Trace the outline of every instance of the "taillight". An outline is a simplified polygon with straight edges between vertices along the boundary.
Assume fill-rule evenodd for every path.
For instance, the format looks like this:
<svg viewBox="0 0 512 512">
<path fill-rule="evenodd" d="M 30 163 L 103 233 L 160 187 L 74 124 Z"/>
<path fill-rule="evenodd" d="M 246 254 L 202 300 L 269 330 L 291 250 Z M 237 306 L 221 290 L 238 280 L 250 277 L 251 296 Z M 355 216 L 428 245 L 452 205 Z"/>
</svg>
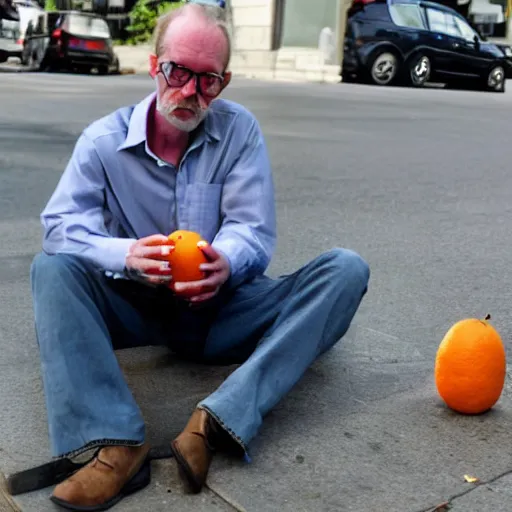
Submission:
<svg viewBox="0 0 512 512">
<path fill-rule="evenodd" d="M 62 34 L 62 30 L 60 29 L 55 29 L 52 33 L 52 37 L 56 39 L 60 39 L 60 38 Z"/>
<path fill-rule="evenodd" d="M 22 38 L 21 38 L 17 40 L 16 44 L 21 45 L 25 44 L 24 43 L 24 39 Z"/>
</svg>

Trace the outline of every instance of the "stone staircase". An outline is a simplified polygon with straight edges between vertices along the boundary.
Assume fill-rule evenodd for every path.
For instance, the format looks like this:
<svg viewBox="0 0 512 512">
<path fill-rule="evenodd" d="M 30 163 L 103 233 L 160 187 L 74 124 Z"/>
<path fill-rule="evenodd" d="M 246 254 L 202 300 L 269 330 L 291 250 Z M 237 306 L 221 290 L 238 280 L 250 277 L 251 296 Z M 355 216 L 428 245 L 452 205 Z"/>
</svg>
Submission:
<svg viewBox="0 0 512 512">
<path fill-rule="evenodd" d="M 235 51 L 233 57 L 231 66 L 233 73 L 237 75 L 261 79 L 269 79 L 293 81 L 307 81 L 336 83 L 340 81 L 339 66 L 331 63 L 326 63 L 323 53 L 319 50 L 308 48 L 282 48 L 275 52 L 266 51 Z"/>
</svg>

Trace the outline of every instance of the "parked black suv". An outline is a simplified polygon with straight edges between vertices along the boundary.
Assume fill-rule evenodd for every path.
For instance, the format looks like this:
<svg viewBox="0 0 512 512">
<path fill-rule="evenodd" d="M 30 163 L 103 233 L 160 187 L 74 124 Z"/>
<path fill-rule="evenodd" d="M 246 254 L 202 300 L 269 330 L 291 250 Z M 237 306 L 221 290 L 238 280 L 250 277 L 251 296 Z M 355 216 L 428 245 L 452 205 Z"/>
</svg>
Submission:
<svg viewBox="0 0 512 512">
<path fill-rule="evenodd" d="M 480 89 L 504 93 L 506 80 L 512 69 L 512 48 L 487 42 L 470 26 L 465 18 L 452 9 L 434 2 L 418 0 L 360 0 L 353 4 L 348 13 L 343 62 L 341 72 L 343 82 L 362 81 L 384 86 L 404 82 L 413 86 L 422 86 L 428 81 L 443 83 L 456 86 L 466 86 L 470 83 Z"/>
</svg>

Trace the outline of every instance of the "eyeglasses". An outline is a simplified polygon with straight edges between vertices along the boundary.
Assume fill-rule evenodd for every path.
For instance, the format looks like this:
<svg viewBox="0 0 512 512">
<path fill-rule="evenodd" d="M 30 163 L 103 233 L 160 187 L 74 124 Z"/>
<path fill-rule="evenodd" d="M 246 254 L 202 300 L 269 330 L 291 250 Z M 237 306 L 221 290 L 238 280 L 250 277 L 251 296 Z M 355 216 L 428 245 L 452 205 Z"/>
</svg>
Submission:
<svg viewBox="0 0 512 512">
<path fill-rule="evenodd" d="M 210 72 L 197 73 L 183 66 L 179 65 L 172 61 L 160 63 L 159 68 L 166 82 L 169 87 L 184 87 L 191 79 L 195 77 L 196 85 L 196 89 L 203 97 L 214 98 L 220 94 L 224 81 L 224 76 Z"/>
</svg>

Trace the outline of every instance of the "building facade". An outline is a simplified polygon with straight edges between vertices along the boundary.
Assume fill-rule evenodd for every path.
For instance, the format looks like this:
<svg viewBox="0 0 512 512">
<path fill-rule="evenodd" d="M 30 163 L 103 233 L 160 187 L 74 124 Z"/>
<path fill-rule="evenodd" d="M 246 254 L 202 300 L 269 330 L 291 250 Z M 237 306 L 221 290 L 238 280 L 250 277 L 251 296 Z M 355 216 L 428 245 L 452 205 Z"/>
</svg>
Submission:
<svg viewBox="0 0 512 512">
<path fill-rule="evenodd" d="M 350 0 L 228 0 L 227 5 L 229 12 L 235 51 L 232 65 L 234 69 L 272 70 L 292 74 L 296 72 L 320 72 L 339 77 L 339 67 L 342 55 L 342 45 L 345 22 L 345 16 Z"/>
<path fill-rule="evenodd" d="M 230 15 L 235 51 L 233 66 L 246 69 L 301 70 L 323 70 L 331 74 L 339 72 L 343 54 L 343 43 L 346 20 L 346 13 L 353 0 L 228 0 L 227 5 Z M 464 16 L 484 35 L 491 41 L 512 42 L 512 0 L 436 0 L 455 9 Z"/>
</svg>

